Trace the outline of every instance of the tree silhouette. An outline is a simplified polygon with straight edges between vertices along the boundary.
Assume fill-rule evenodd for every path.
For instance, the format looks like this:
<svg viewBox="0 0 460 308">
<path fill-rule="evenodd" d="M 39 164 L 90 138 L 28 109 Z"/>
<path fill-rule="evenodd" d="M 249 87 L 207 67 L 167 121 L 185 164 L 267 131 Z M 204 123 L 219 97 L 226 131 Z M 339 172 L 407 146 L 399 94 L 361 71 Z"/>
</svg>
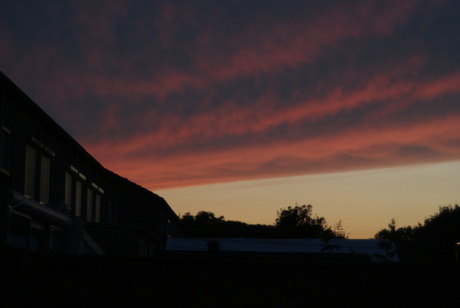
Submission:
<svg viewBox="0 0 460 308">
<path fill-rule="evenodd" d="M 416 251 L 414 245 L 414 230 L 411 226 L 396 228 L 396 222 L 393 217 L 388 225 L 388 229 L 383 229 L 375 234 L 374 238 L 379 239 L 385 239 L 390 240 L 390 243 L 393 243 L 398 254 L 399 259 L 404 262 L 410 260 L 414 259 Z"/>
<path fill-rule="evenodd" d="M 216 217 L 213 212 L 205 211 L 200 211 L 194 216 L 188 212 L 183 215 L 180 219 L 183 228 L 186 233 L 191 237 L 210 237 L 216 234 L 219 228 L 219 226 L 224 220 L 224 216 Z"/>
<path fill-rule="evenodd" d="M 312 209 L 312 205 L 306 205 L 282 208 L 277 212 L 278 216 L 274 225 L 255 224 L 248 224 L 243 222 L 230 220 L 225 220 L 224 216 L 217 217 L 213 212 L 205 211 L 200 211 L 194 216 L 188 212 L 179 216 L 182 227 L 188 237 L 220 238 L 228 238 L 232 237 L 237 238 L 320 238 L 324 239 L 339 238 L 346 238 L 345 232 L 340 221 L 331 228 L 328 225 L 324 217 L 313 216 Z"/>
<path fill-rule="evenodd" d="M 408 226 L 396 228 L 396 224 L 393 218 L 388 226 L 376 233 L 374 237 L 378 239 L 391 239 L 395 244 L 400 260 L 406 262 L 452 262 L 455 258 L 455 244 L 460 238 L 460 208 L 457 204 L 454 206 L 445 206 L 439 207 L 439 211 L 433 215 L 425 219 L 423 224 L 420 223 L 414 227 Z"/>
<path fill-rule="evenodd" d="M 328 239 L 333 238 L 346 238 L 340 221 L 336 225 L 336 231 L 329 227 L 325 218 L 317 216 L 313 216 L 313 206 L 309 204 L 300 206 L 296 204 L 294 207 L 289 206 L 281 209 L 277 212 L 277 217 L 275 222 L 275 226 L 281 237 L 294 238 L 324 238 Z"/>
<path fill-rule="evenodd" d="M 180 221 L 185 232 L 188 237 L 194 237 L 217 238 L 219 237 L 228 238 L 232 237 L 237 238 L 267 238 L 276 237 L 275 227 L 273 225 L 253 224 L 248 224 L 243 222 L 230 220 L 225 220 L 224 216 L 216 217 L 215 213 L 204 211 L 200 211 L 194 216 L 188 212 L 181 216 L 180 217 Z"/>
</svg>

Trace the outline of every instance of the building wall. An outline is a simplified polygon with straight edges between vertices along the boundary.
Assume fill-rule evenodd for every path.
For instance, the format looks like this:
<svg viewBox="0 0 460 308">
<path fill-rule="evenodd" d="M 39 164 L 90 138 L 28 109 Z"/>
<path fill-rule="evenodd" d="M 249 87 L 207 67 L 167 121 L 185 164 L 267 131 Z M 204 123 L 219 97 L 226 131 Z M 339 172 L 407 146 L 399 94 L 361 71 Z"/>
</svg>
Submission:
<svg viewBox="0 0 460 308">
<path fill-rule="evenodd" d="M 57 206 L 66 203 L 72 206 L 71 211 L 75 216 L 77 211 L 88 220 L 92 220 L 96 217 L 87 217 L 88 209 L 85 205 L 92 204 L 88 198 L 88 189 L 92 191 L 93 199 L 101 199 L 100 203 L 102 207 L 100 220 L 108 222 L 109 217 L 107 213 L 109 199 L 115 199 L 115 193 L 109 180 L 105 176 L 105 170 L 74 140 L 23 94 L 10 85 L 9 87 L 4 87 L 2 127 L 10 130 L 11 142 L 10 151 L 11 155 L 10 180 L 10 185 L 12 189 L 41 203 Z M 68 188 L 78 183 L 79 187 L 79 193 L 75 194 L 75 187 L 71 195 Z M 78 207 L 75 198 L 79 201 Z M 74 182 L 69 184 L 69 180 Z"/>
<path fill-rule="evenodd" d="M 2 242 L 10 242 L 28 249 L 65 252 L 71 251 L 71 239 L 82 238 L 75 234 L 76 228 L 66 230 L 67 217 L 82 222 L 84 231 L 84 223 L 130 224 L 144 227 L 158 237 L 172 236 L 167 224 L 178 222 L 177 217 L 164 199 L 141 187 L 105 169 L 82 147 L 5 76 L 0 73 L 0 195 L 0 234 Z M 52 216 L 57 220 L 61 219 L 65 222 L 57 227 L 48 216 Z"/>
<path fill-rule="evenodd" d="M 137 224 L 141 225 L 151 232 L 163 238 L 179 236 L 183 235 L 182 231 L 179 226 L 179 219 L 170 207 L 168 203 L 163 198 L 144 188 L 121 177 L 115 175 L 119 188 L 120 203 L 127 206 L 120 207 L 118 219 L 120 223 L 129 224 Z"/>
</svg>

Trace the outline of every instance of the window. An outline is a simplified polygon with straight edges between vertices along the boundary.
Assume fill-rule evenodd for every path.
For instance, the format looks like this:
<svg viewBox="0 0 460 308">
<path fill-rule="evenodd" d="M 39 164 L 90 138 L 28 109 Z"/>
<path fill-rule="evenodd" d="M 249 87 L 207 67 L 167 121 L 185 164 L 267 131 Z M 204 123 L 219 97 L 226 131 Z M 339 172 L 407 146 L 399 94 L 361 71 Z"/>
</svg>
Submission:
<svg viewBox="0 0 460 308">
<path fill-rule="evenodd" d="M 10 213 L 10 218 L 6 240 L 8 244 L 25 249 L 45 252 L 49 251 L 58 252 L 64 252 L 66 247 L 66 232 L 54 226 L 49 226 L 34 220 L 27 215 L 12 210 Z"/>
<path fill-rule="evenodd" d="M 47 227 L 42 224 L 35 222 L 34 221 L 31 225 L 30 234 L 30 249 L 36 251 L 47 251 L 49 248 L 49 232 L 47 228 Z"/>
<path fill-rule="evenodd" d="M 10 170 L 11 158 L 11 133 L 7 128 L 3 127 L 1 127 L 0 140 L 0 169 L 5 172 L 5 170 L 8 174 Z"/>
<path fill-rule="evenodd" d="M 71 166 L 70 171 L 65 172 L 65 204 L 71 207 L 72 213 L 76 216 L 82 216 L 82 202 L 83 184 L 83 180 L 86 179 L 84 175 L 75 168 L 76 167 Z"/>
<path fill-rule="evenodd" d="M 54 226 L 51 226 L 50 229 L 49 251 L 54 252 L 62 253 L 65 252 L 66 246 L 66 232 L 63 230 Z"/>
<path fill-rule="evenodd" d="M 39 146 L 37 147 L 27 144 L 26 147 L 25 170 L 25 177 L 24 194 L 33 199 L 42 203 L 49 203 L 50 179 L 50 171 L 51 161 L 50 156 L 54 156 L 54 152 L 53 152 L 34 139 L 33 140 Z"/>
<path fill-rule="evenodd" d="M 83 184 L 81 180 L 77 179 L 76 181 L 75 190 L 75 201 L 74 208 L 76 217 L 77 216 L 81 216 L 81 212 L 82 194 L 82 188 Z"/>
<path fill-rule="evenodd" d="M 94 216 L 93 218 L 94 202 L 94 194 L 92 189 L 90 188 L 88 188 L 87 193 L 87 222 L 93 222 Z"/>
<path fill-rule="evenodd" d="M 73 183 L 73 179 L 72 175 L 68 172 L 66 172 L 65 175 L 65 204 L 69 205 L 67 206 L 72 206 L 73 202 L 73 190 L 72 188 L 74 184 Z"/>
<path fill-rule="evenodd" d="M 49 188 L 50 178 L 50 163 L 51 161 L 49 157 L 41 154 L 40 159 L 40 170 L 39 191 L 39 200 L 44 203 L 48 203 L 49 201 L 49 194 L 50 186 Z"/>
<path fill-rule="evenodd" d="M 65 204 L 71 207 L 72 213 L 76 216 L 81 216 L 85 218 L 87 222 L 94 222 L 99 223 L 101 219 L 101 204 L 102 194 L 104 194 L 104 190 L 93 182 L 87 180 L 86 176 L 73 166 L 70 166 L 70 170 L 65 173 Z"/>
<path fill-rule="evenodd" d="M 11 245 L 25 249 L 29 249 L 30 245 L 31 219 L 29 218 L 11 211 L 10 217 L 9 228 L 7 238 L 7 243 Z"/>
<path fill-rule="evenodd" d="M 101 202 L 101 195 L 104 191 L 94 183 L 91 183 L 92 188 L 88 188 L 87 191 L 87 222 L 94 222 L 98 223 L 100 222 Z"/>
<path fill-rule="evenodd" d="M 26 147 L 26 155 L 25 178 L 25 195 L 34 199 L 37 199 L 38 195 L 37 188 L 37 180 L 38 172 L 37 168 L 38 162 L 38 150 L 28 144 Z"/>
<path fill-rule="evenodd" d="M 106 219 L 108 223 L 114 223 L 116 220 L 116 212 L 114 207 L 112 203 L 110 202 L 108 202 L 107 206 Z"/>
<path fill-rule="evenodd" d="M 100 194 L 96 194 L 95 199 L 95 222 L 98 223 L 100 222 L 101 203 L 101 196 Z"/>
</svg>

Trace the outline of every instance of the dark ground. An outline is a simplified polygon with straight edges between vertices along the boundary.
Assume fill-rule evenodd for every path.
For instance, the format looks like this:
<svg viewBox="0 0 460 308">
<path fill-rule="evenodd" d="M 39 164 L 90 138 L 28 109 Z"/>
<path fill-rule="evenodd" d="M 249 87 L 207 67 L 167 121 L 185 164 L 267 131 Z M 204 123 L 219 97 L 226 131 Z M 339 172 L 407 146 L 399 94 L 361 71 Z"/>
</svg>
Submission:
<svg viewBox="0 0 460 308">
<path fill-rule="evenodd" d="M 458 307 L 460 303 L 459 265 L 453 264 L 380 264 L 353 262 L 325 262 L 300 258 L 283 258 L 239 257 L 214 259 L 177 257 L 149 259 L 120 259 L 106 258 L 57 258 L 45 266 L 21 272 L 1 272 L 3 284 L 0 307 L 22 307 L 30 305 L 37 307 L 330 307 L 339 305 L 345 307 Z"/>
</svg>

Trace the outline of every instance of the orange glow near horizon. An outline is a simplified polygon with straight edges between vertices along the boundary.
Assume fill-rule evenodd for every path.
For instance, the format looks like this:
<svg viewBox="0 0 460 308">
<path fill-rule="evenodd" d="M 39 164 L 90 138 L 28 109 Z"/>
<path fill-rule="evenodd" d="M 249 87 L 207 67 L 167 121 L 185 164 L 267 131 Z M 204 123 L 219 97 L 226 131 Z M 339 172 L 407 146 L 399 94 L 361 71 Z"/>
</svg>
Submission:
<svg viewBox="0 0 460 308">
<path fill-rule="evenodd" d="M 439 206 L 453 205 L 458 203 L 458 184 L 460 180 L 460 161 L 452 162 L 370 170 L 289 177 L 169 189 L 156 191 L 174 206 L 176 213 L 182 215 L 189 211 L 193 215 L 202 210 L 210 211 L 229 220 L 235 220 L 253 224 L 274 224 L 276 217 L 276 212 L 281 208 L 297 204 L 312 204 L 314 214 L 325 217 L 329 225 L 333 225 L 340 220 L 350 239 L 364 239 L 371 238 L 381 229 L 386 227 L 395 218 L 397 227 L 417 225 L 438 211 Z"/>
</svg>

